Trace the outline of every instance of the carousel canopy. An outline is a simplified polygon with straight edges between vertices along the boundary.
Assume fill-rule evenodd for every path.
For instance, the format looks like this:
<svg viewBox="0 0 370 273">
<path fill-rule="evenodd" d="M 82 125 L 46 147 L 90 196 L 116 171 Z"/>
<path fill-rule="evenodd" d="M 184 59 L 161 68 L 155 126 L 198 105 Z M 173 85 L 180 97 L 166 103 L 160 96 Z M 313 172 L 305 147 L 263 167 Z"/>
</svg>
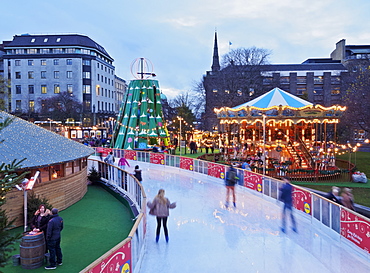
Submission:
<svg viewBox="0 0 370 273">
<path fill-rule="evenodd" d="M 312 103 L 293 95 L 276 87 L 263 95 L 241 105 L 235 107 L 232 109 L 237 109 L 243 107 L 251 106 L 259 108 L 268 108 L 274 106 L 279 106 L 279 105 L 292 107 L 295 108 L 300 108 L 309 105 L 313 105 Z"/>
</svg>

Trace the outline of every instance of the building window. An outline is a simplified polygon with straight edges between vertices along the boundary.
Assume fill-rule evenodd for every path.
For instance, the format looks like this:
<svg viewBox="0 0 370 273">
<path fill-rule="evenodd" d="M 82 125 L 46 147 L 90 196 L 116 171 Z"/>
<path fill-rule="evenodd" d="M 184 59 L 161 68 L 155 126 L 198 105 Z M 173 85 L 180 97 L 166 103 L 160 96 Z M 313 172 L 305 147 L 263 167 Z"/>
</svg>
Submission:
<svg viewBox="0 0 370 273">
<path fill-rule="evenodd" d="M 29 103 L 29 110 L 32 112 L 34 112 L 35 104 L 34 100 L 30 100 Z"/>
<path fill-rule="evenodd" d="M 54 79 L 59 79 L 59 71 L 54 71 Z"/>
<path fill-rule="evenodd" d="M 16 111 L 20 111 L 21 109 L 21 100 L 16 100 Z"/>
<path fill-rule="evenodd" d="M 28 88 L 29 94 L 34 94 L 34 85 L 28 85 Z"/>
<path fill-rule="evenodd" d="M 57 38 L 56 41 L 56 42 L 60 42 L 61 40 L 61 38 Z"/>
<path fill-rule="evenodd" d="M 48 38 L 44 38 L 44 42 L 47 42 L 48 40 Z"/>
<path fill-rule="evenodd" d="M 27 54 L 37 54 L 37 49 L 27 49 Z"/>
<path fill-rule="evenodd" d="M 46 71 L 41 71 L 41 79 L 46 79 Z"/>
<path fill-rule="evenodd" d="M 313 93 L 317 95 L 322 95 L 323 93 L 323 86 L 319 85 L 320 86 L 314 86 L 314 90 Z"/>
<path fill-rule="evenodd" d="M 41 66 L 46 66 L 46 60 L 41 60 Z"/>
<path fill-rule="evenodd" d="M 67 92 L 69 93 L 73 93 L 73 88 L 72 84 L 67 84 Z"/>
<path fill-rule="evenodd" d="M 298 76 L 300 77 L 297 77 L 297 84 L 306 84 L 306 77 L 302 76 Z"/>
<path fill-rule="evenodd" d="M 33 66 L 34 64 L 34 60 L 28 60 L 28 66 Z"/>
<path fill-rule="evenodd" d="M 41 85 L 41 92 L 42 94 L 46 94 L 47 92 L 47 85 Z"/>
<path fill-rule="evenodd" d="M 59 92 L 60 94 L 60 88 L 59 84 L 55 84 L 54 87 L 54 93 L 58 94 Z"/>
<path fill-rule="evenodd" d="M 335 87 L 331 90 L 331 94 L 333 95 L 337 95 L 340 94 L 340 87 L 338 86 L 339 87 Z"/>
<path fill-rule="evenodd" d="M 98 84 L 96 87 L 96 95 L 99 96 L 100 94 L 100 87 Z"/>
<path fill-rule="evenodd" d="M 97 75 L 97 79 L 99 82 L 100 78 L 100 75 L 98 73 Z"/>
<path fill-rule="evenodd" d="M 314 83 L 316 84 L 323 83 L 323 76 L 314 76 Z"/>
<path fill-rule="evenodd" d="M 83 85 L 83 93 L 88 94 L 92 93 L 91 92 L 91 86 L 89 85 Z"/>
<path fill-rule="evenodd" d="M 65 53 L 75 53 L 75 48 L 66 48 L 65 51 Z"/>
<path fill-rule="evenodd" d="M 97 68 L 99 68 L 99 63 L 97 63 Z"/>
<path fill-rule="evenodd" d="M 17 85 L 15 86 L 16 88 L 16 94 L 21 94 L 21 85 Z"/>
<path fill-rule="evenodd" d="M 71 79 L 72 77 L 72 71 L 68 71 L 66 72 L 67 74 L 66 75 L 68 79 Z"/>
<path fill-rule="evenodd" d="M 66 62 L 67 65 L 72 65 L 72 59 L 67 59 Z"/>
<path fill-rule="evenodd" d="M 306 87 L 298 87 L 297 90 L 297 95 L 302 95 L 307 93 Z"/>
<path fill-rule="evenodd" d="M 17 79 L 21 79 L 21 72 L 15 72 L 15 78 Z"/>
<path fill-rule="evenodd" d="M 49 54 L 50 53 L 50 49 L 48 49 L 42 48 L 44 49 L 40 49 L 40 53 L 43 54 Z"/>
<path fill-rule="evenodd" d="M 21 60 L 15 60 L 15 66 L 20 66 L 21 64 Z"/>
<path fill-rule="evenodd" d="M 83 72 L 83 78 L 86 79 L 90 79 L 91 77 L 90 76 L 90 72 Z"/>
<path fill-rule="evenodd" d="M 82 64 L 85 65 L 90 66 L 91 65 L 91 61 L 89 60 L 83 59 Z"/>
<path fill-rule="evenodd" d="M 32 38 L 31 41 L 31 43 L 34 43 L 35 42 L 35 38 Z"/>
<path fill-rule="evenodd" d="M 280 77 L 280 83 L 283 84 L 289 84 L 290 80 L 291 79 L 287 76 L 283 76 L 285 77 Z"/>
<path fill-rule="evenodd" d="M 63 53 L 63 49 L 61 48 L 53 48 L 52 51 L 54 54 L 59 54 Z"/>
<path fill-rule="evenodd" d="M 59 59 L 54 59 L 54 61 L 53 59 L 54 65 L 59 65 Z"/>
<path fill-rule="evenodd" d="M 28 71 L 28 79 L 34 79 L 34 72 L 32 71 Z"/>
</svg>

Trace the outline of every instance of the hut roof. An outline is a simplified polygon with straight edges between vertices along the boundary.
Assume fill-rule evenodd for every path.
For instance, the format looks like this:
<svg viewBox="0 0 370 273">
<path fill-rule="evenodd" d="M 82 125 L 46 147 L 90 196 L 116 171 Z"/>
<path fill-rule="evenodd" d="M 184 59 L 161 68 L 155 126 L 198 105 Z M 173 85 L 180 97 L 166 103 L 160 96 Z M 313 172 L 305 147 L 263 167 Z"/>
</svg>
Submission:
<svg viewBox="0 0 370 273">
<path fill-rule="evenodd" d="M 27 159 L 21 163 L 23 168 L 47 166 L 53 164 L 71 161 L 91 155 L 94 151 L 93 149 L 84 145 L 59 135 L 22 119 L 9 114 L 3 111 L 0 111 L 0 122 L 4 122 L 5 118 L 13 118 L 13 122 L 11 124 L 0 131 L 0 161 L 4 163 L 10 163 L 14 160 L 20 160 L 25 158 Z"/>
</svg>

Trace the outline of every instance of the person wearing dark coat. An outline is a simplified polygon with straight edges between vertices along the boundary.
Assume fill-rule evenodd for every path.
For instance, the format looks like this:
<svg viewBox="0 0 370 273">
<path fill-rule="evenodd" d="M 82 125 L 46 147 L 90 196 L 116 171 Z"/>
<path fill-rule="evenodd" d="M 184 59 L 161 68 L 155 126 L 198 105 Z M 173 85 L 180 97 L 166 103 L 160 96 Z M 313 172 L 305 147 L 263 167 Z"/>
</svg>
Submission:
<svg viewBox="0 0 370 273">
<path fill-rule="evenodd" d="M 46 209 L 45 205 L 43 204 L 41 204 L 38 209 L 35 213 L 31 221 L 31 228 L 32 230 L 37 232 L 40 231 L 44 232 L 44 236 L 46 237 L 47 226 L 48 224 L 49 218 L 51 213 L 49 209 Z"/>
<path fill-rule="evenodd" d="M 49 257 L 50 265 L 45 267 L 45 269 L 55 269 L 57 264 L 62 266 L 62 253 L 60 245 L 61 239 L 61 232 L 63 229 L 63 220 L 58 214 L 58 209 L 54 208 L 53 208 L 51 212 L 52 212 L 51 218 L 48 223 L 47 232 L 47 241 L 50 254 L 50 259 Z"/>
<path fill-rule="evenodd" d="M 133 174 L 137 179 L 139 182 L 142 182 L 142 170 L 138 167 L 140 166 L 136 165 L 134 170 L 134 174 Z"/>
<path fill-rule="evenodd" d="M 328 193 L 327 194 L 326 198 L 338 204 L 342 204 L 339 196 L 339 188 L 337 187 L 333 186 L 331 191 Z"/>
<path fill-rule="evenodd" d="M 296 222 L 293 213 L 293 187 L 290 183 L 290 179 L 287 177 L 283 177 L 284 184 L 281 186 L 279 200 L 283 202 L 284 204 L 283 210 L 282 213 L 282 226 L 281 231 L 285 233 L 286 231 L 286 211 L 289 210 L 290 212 L 291 219 L 292 223 L 292 230 L 297 233 Z"/>
</svg>

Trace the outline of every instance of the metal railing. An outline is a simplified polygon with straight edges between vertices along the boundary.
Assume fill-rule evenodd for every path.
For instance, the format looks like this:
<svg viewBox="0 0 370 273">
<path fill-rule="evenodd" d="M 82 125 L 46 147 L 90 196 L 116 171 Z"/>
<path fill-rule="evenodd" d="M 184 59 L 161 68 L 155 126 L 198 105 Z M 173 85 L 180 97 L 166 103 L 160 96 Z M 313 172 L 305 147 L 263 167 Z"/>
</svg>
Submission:
<svg viewBox="0 0 370 273">
<path fill-rule="evenodd" d="M 138 272 L 142 258 L 144 253 L 146 224 L 146 195 L 143 187 L 139 181 L 131 174 L 119 167 L 105 163 L 101 161 L 93 159 L 88 159 L 88 171 L 93 167 L 101 174 L 101 182 L 119 194 L 127 200 L 135 217 L 133 220 L 135 221 L 133 226 L 127 238 L 121 242 L 109 251 L 79 272 L 100 272 L 105 272 L 104 269 L 110 267 L 110 262 L 114 257 L 115 263 L 119 262 L 124 265 L 128 262 L 130 263 L 131 272 Z M 131 258 L 127 260 L 128 256 Z"/>
</svg>

